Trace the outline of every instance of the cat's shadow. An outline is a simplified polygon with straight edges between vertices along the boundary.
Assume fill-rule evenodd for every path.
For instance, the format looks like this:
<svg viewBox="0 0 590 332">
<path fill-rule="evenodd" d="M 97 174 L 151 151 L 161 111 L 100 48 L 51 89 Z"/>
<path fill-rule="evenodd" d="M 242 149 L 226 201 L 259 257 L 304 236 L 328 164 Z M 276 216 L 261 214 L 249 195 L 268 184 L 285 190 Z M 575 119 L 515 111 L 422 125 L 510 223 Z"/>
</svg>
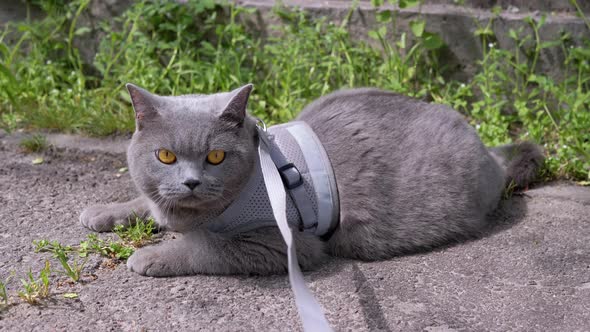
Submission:
<svg viewBox="0 0 590 332">
<path fill-rule="evenodd" d="M 527 202 L 531 197 L 525 192 L 514 193 L 509 199 L 502 199 L 497 209 L 488 216 L 488 220 L 490 227 L 482 233 L 482 234 L 479 238 L 487 237 L 509 229 L 520 223 L 523 220 L 527 213 Z"/>
<path fill-rule="evenodd" d="M 303 271 L 306 282 L 322 280 L 338 274 L 348 265 L 355 262 L 354 260 L 346 259 L 335 257 L 329 257 L 321 266 L 314 270 L 310 271 Z M 290 287 L 287 274 L 278 274 L 276 275 L 263 276 L 257 275 L 252 275 L 242 276 L 238 275 L 234 276 L 228 276 L 228 278 L 234 278 L 238 280 L 242 283 L 251 285 L 267 289 L 285 289 Z"/>
</svg>

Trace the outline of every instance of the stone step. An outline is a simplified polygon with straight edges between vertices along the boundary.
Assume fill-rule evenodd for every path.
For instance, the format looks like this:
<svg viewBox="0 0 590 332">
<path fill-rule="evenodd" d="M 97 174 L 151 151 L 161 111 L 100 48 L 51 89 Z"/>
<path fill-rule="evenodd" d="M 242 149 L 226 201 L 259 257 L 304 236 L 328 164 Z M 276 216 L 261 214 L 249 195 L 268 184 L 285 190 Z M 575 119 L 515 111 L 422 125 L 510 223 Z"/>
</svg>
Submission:
<svg viewBox="0 0 590 332">
<path fill-rule="evenodd" d="M 515 11 L 530 12 L 538 11 L 547 12 L 557 12 L 576 13 L 576 7 L 567 0 L 463 0 L 462 2 L 462 6 L 470 8 L 491 9 L 497 6 L 503 9 Z M 455 0 L 423 0 L 423 4 L 428 5 L 433 5 L 437 4 L 442 5 L 457 5 L 462 1 Z M 577 0 L 578 5 L 583 12 L 590 13 L 590 2 L 586 0 Z M 360 0 L 360 2 L 370 3 L 372 0 Z M 341 2 L 345 2 L 350 3 L 350 1 L 344 0 L 338 0 Z"/>
<path fill-rule="evenodd" d="M 481 40 L 474 34 L 478 27 L 485 26 L 494 16 L 490 7 L 498 1 L 468 0 L 464 6 L 451 4 L 455 0 L 445 0 L 441 1 L 427 0 L 423 5 L 399 10 L 399 28 L 397 36 L 389 36 L 390 41 L 394 42 L 402 32 L 409 33 L 409 22 L 420 17 L 426 20 L 426 30 L 440 34 L 448 47 L 443 53 L 444 59 L 458 79 L 467 79 L 477 70 L 477 61 L 482 58 L 483 48 Z M 523 35 L 532 35 L 534 30 L 523 20 L 529 16 L 537 20 L 543 15 L 547 15 L 545 25 L 541 28 L 539 33 L 543 41 L 557 40 L 565 33 L 569 33 L 573 44 L 579 44 L 590 39 L 590 30 L 582 18 L 574 15 L 568 1 L 552 1 L 548 0 L 530 1 L 511 0 L 499 2 L 504 8 L 494 20 L 492 27 L 496 37 L 495 46 L 507 49 L 515 49 L 515 44 L 508 34 L 511 29 L 523 29 Z M 329 17 L 331 21 L 339 23 L 347 16 L 354 1 L 336 0 L 286 0 L 281 3 L 287 6 L 301 8 L 315 17 Z M 352 13 L 348 25 L 351 35 L 355 38 L 369 41 L 368 32 L 380 26 L 375 17 L 376 10 L 369 0 L 362 0 L 357 3 L 357 9 Z M 549 74 L 559 79 L 565 75 L 563 66 L 565 55 L 559 47 L 542 50 L 538 64 L 538 71 Z M 256 15 L 257 24 L 262 30 L 279 21 L 269 13 L 277 3 L 272 0 L 241 0 L 236 2 L 242 5 L 258 8 L 263 15 Z M 533 9 L 532 4 L 538 4 L 540 8 L 554 8 L 562 11 L 545 12 Z M 379 10 L 397 9 L 386 2 Z M 588 10 L 590 6 L 590 1 L 584 1 L 582 8 Z M 517 7 L 526 3 L 527 7 Z"/>
</svg>

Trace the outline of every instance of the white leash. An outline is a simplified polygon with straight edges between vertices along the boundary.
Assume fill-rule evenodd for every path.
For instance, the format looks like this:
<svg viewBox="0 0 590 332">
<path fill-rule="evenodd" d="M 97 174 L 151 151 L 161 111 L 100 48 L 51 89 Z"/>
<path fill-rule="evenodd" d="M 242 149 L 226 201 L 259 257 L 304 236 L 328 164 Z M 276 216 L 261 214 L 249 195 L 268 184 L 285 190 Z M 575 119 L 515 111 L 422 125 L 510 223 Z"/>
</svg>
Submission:
<svg viewBox="0 0 590 332">
<path fill-rule="evenodd" d="M 279 173 L 270 155 L 269 151 L 271 144 L 266 132 L 263 128 L 258 127 L 259 135 L 259 145 L 258 150 L 260 157 L 261 167 L 264 180 L 268 193 L 274 216 L 282 236 L 287 245 L 288 265 L 289 278 L 292 290 L 295 298 L 296 304 L 303 327 L 306 332 L 316 332 L 332 331 L 330 326 L 324 315 L 323 310 L 310 291 L 307 287 L 298 263 L 292 234 L 287 222 L 286 211 L 286 193 Z"/>
</svg>

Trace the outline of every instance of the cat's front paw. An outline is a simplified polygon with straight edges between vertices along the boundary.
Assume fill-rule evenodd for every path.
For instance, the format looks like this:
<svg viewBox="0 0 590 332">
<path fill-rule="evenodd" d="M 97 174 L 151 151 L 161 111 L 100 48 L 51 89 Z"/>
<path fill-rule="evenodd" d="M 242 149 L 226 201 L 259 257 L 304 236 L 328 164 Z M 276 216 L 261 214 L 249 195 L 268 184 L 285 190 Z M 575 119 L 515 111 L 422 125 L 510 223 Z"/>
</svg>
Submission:
<svg viewBox="0 0 590 332">
<path fill-rule="evenodd" d="M 80 223 L 84 226 L 94 231 L 99 232 L 106 232 L 111 231 L 115 225 L 115 217 L 113 214 L 112 209 L 105 205 L 96 205 L 85 209 L 80 216 Z"/>
<path fill-rule="evenodd" d="M 127 266 L 129 270 L 145 276 L 158 277 L 173 276 L 181 274 L 172 268 L 172 262 L 159 253 L 157 247 L 147 247 L 138 250 L 128 258 L 127 262 Z"/>
</svg>

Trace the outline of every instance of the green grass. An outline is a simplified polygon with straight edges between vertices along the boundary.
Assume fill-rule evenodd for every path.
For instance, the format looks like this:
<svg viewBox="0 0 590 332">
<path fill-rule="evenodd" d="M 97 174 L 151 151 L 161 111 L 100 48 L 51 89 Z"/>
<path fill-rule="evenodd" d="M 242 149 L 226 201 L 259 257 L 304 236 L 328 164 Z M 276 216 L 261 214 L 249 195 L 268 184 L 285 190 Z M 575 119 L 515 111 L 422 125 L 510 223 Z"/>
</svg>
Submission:
<svg viewBox="0 0 590 332">
<path fill-rule="evenodd" d="M 120 241 L 105 240 L 100 238 L 95 234 L 88 234 L 86 240 L 82 241 L 77 245 L 64 245 L 57 241 L 51 241 L 44 239 L 32 242 L 36 252 L 50 252 L 62 268 L 53 272 L 67 276 L 72 282 L 79 283 L 83 275 L 84 268 L 90 254 L 97 254 L 112 259 L 124 261 L 134 253 L 135 248 L 143 246 L 152 240 L 155 224 L 154 220 L 150 218 L 146 220 L 136 217 L 133 225 L 126 228 L 120 227 L 114 229 Z M 21 279 L 22 289 L 17 292 L 18 297 L 32 305 L 38 304 L 44 299 L 50 296 L 51 281 L 50 277 L 52 271 L 48 260 L 36 279 L 30 269 L 25 278 Z M 9 306 L 9 298 L 6 286 L 8 280 L 0 281 L 0 310 Z M 78 297 L 76 293 L 66 293 L 63 297 L 70 298 Z"/>
<path fill-rule="evenodd" d="M 97 254 L 112 259 L 124 261 L 132 255 L 136 246 L 142 246 L 149 242 L 152 238 L 154 227 L 153 219 L 144 220 L 137 217 L 135 224 L 127 229 L 118 229 L 117 233 L 120 238 L 119 242 L 100 239 L 96 234 L 89 234 L 85 240 L 74 246 L 64 245 L 57 241 L 39 240 L 33 242 L 36 252 L 49 252 L 62 268 L 58 270 L 52 270 L 49 261 L 45 261 L 45 265 L 36 278 L 31 269 L 21 281 L 22 288 L 16 292 L 20 299 L 32 305 L 39 304 L 51 295 L 51 273 L 53 272 L 67 276 L 74 283 L 80 282 L 83 275 L 84 268 L 90 254 Z M 8 291 L 6 285 L 11 277 L 0 281 L 0 311 L 10 306 Z M 65 293 L 64 298 L 77 298 L 77 293 Z"/>
<path fill-rule="evenodd" d="M 112 231 L 117 234 L 121 240 L 126 243 L 130 243 L 133 247 L 138 248 L 143 246 L 152 239 L 152 235 L 154 234 L 155 226 L 155 221 L 153 218 L 149 218 L 146 220 L 136 216 L 134 221 L 131 226 L 125 227 L 122 225 L 117 225 Z"/>
<path fill-rule="evenodd" d="M 35 134 L 25 138 L 20 141 L 19 145 L 25 152 L 29 153 L 36 152 L 40 152 L 44 150 L 48 147 L 48 143 L 46 137 L 40 134 Z"/>
<path fill-rule="evenodd" d="M 9 279 L 9 278 L 5 280 L 0 280 L 0 309 L 4 308 L 4 307 L 8 306 L 9 302 L 9 298 L 6 285 L 8 283 Z"/>
<path fill-rule="evenodd" d="M 18 296 L 24 301 L 32 305 L 38 304 L 42 299 L 49 297 L 50 293 L 50 281 L 49 279 L 51 271 L 49 262 L 45 261 L 45 267 L 40 271 L 38 279 L 34 277 L 32 272 L 30 269 L 29 271 L 24 279 L 20 279 L 23 287 L 23 289 L 17 292 Z"/>
<path fill-rule="evenodd" d="M 8 130 L 19 128 L 41 128 L 98 135 L 133 131 L 134 119 L 124 84 L 132 82 L 162 95 L 226 91 L 251 81 L 257 87 L 250 100 L 250 111 L 271 124 L 291 120 L 309 101 L 334 90 L 346 87 L 373 86 L 453 106 L 465 115 L 477 130 L 486 144 L 494 145 L 527 139 L 544 145 L 548 157 L 544 172 L 546 178 L 562 177 L 580 180 L 590 180 L 590 41 L 575 45 L 567 34 L 554 41 L 542 40 L 539 32 L 546 18 L 524 20 L 534 33 L 512 29 L 507 36 L 515 41 L 515 49 L 498 49 L 492 26 L 495 17 L 476 31 L 484 51 L 476 74 L 467 82 L 449 80 L 441 54 L 444 44 L 438 36 L 428 31 L 428 23 L 419 16 L 411 22 L 409 34 L 400 34 L 397 25 L 398 11 L 378 10 L 376 16 L 381 25 L 367 35 L 377 46 L 351 38 L 346 27 L 347 20 L 337 25 L 325 19 L 310 19 L 304 12 L 277 8 L 274 13 L 286 24 L 272 28 L 277 31 L 266 38 L 254 36 L 240 19 L 253 10 L 229 5 L 220 5 L 213 1 L 191 0 L 184 5 L 171 1 L 142 0 L 137 2 L 118 18 L 100 25 L 104 35 L 98 53 L 90 65 L 82 62 L 76 41 L 88 37 L 89 30 L 78 23 L 78 19 L 88 8 L 89 0 L 36 0 L 48 14 L 44 20 L 8 25 L 0 35 L 0 126 Z M 539 72 L 538 61 L 544 49 L 558 50 L 565 55 L 564 68 L 565 78 L 560 80 Z M 391 0 L 405 7 L 415 5 L 420 1 Z M 8 36 L 17 36 L 16 41 L 8 43 Z M 384 1 L 372 1 L 378 7 Z"/>
<path fill-rule="evenodd" d="M 67 276 L 74 282 L 78 282 L 81 278 L 83 269 L 87 260 L 87 257 L 78 255 L 78 257 L 70 259 L 71 254 L 76 251 L 75 249 L 70 246 L 64 246 L 57 241 L 39 240 L 41 241 L 33 241 L 35 248 L 35 252 L 48 252 L 52 253 L 54 258 L 58 260 L 63 270 L 56 271 Z"/>
<path fill-rule="evenodd" d="M 112 258 L 124 261 L 130 257 L 134 252 L 134 247 L 118 241 L 109 241 L 101 239 L 95 234 L 90 234 L 87 236 L 87 240 L 81 242 L 79 251 L 81 256 L 85 257 L 89 254 L 98 254 L 108 258 Z"/>
<path fill-rule="evenodd" d="M 100 238 L 95 234 L 88 234 L 87 239 L 74 246 L 64 245 L 57 241 L 51 241 L 44 239 L 33 242 L 36 252 L 49 252 L 61 264 L 61 270 L 54 271 L 68 277 L 73 282 L 80 282 L 83 275 L 84 268 L 90 254 L 96 254 L 120 261 L 125 261 L 134 253 L 135 248 L 143 246 L 151 241 L 156 224 L 152 218 L 145 220 L 136 216 L 133 225 L 126 228 L 118 227 L 114 230 L 120 241 L 105 240 Z M 18 293 L 19 297 L 31 304 L 35 304 L 49 295 L 49 278 L 50 272 L 48 260 L 46 266 L 41 272 L 38 280 L 34 278 L 32 272 L 28 272 L 28 279 L 22 279 L 24 289 Z M 7 302 L 6 289 L 4 283 L 0 283 L 0 298 Z"/>
<path fill-rule="evenodd" d="M 68 255 L 65 251 L 61 250 L 57 250 L 55 253 L 55 258 L 57 258 L 61 265 L 63 269 L 62 273 L 69 277 L 73 282 L 77 282 L 81 279 L 83 269 L 87 261 L 87 258 L 81 259 L 75 258 L 70 261 L 70 259 Z"/>
<path fill-rule="evenodd" d="M 109 258 L 124 261 L 134 253 L 135 249 L 144 246 L 152 241 L 155 228 L 155 222 L 153 218 L 144 219 L 136 217 L 131 226 L 127 227 L 119 226 L 115 227 L 114 231 L 120 239 L 118 241 L 106 240 L 100 238 L 95 234 L 88 234 L 86 240 L 81 241 L 78 245 L 69 246 L 65 246 L 57 241 L 49 241 L 45 239 L 33 241 L 35 248 L 35 252 L 49 252 L 59 261 L 64 271 L 58 271 L 68 276 L 75 282 L 79 280 L 87 258 L 89 254 L 97 254 Z M 77 258 L 70 260 L 71 255 L 77 255 Z"/>
</svg>

